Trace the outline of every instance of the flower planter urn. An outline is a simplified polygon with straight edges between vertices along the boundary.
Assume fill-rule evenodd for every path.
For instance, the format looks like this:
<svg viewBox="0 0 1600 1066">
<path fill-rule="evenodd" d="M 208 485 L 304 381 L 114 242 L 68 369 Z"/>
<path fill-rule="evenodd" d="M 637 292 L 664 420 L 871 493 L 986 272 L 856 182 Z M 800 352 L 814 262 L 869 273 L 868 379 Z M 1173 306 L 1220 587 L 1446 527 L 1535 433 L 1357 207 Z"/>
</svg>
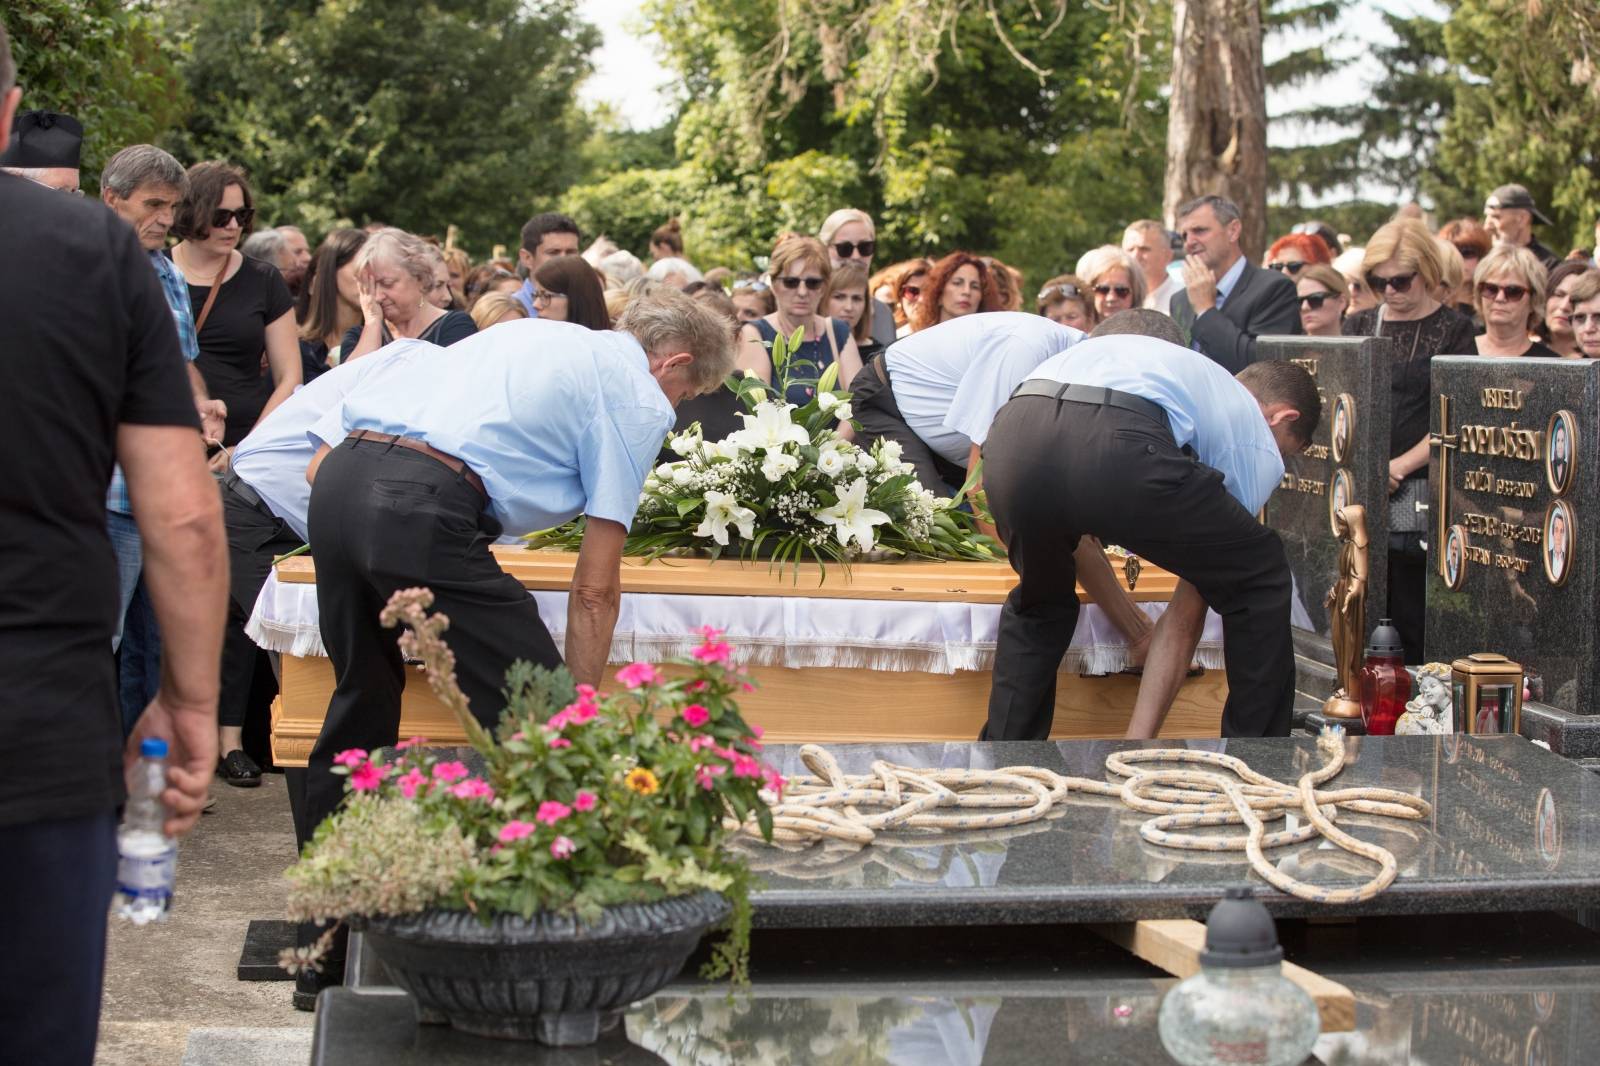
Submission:
<svg viewBox="0 0 1600 1066">
<path fill-rule="evenodd" d="M 515 915 L 499 915 L 487 924 L 468 912 L 434 910 L 408 916 L 368 918 L 359 922 L 370 946 L 397 983 L 416 998 L 420 1006 L 443 1015 L 454 1028 L 485 1037 L 536 1041 L 551 1046 L 583 1046 L 598 1040 L 601 1015 L 647 997 L 677 975 L 705 932 L 728 917 L 731 905 L 718 893 L 706 891 L 654 902 L 608 906 L 592 925 L 568 914 L 540 913 L 527 920 Z"/>
</svg>

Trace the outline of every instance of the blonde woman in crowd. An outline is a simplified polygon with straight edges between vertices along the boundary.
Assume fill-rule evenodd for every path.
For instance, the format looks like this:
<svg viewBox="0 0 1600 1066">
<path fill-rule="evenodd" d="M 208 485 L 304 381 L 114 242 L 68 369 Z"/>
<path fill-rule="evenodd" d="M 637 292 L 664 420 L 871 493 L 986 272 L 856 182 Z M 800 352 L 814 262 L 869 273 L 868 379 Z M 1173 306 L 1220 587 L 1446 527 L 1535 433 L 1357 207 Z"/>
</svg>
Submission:
<svg viewBox="0 0 1600 1066">
<path fill-rule="evenodd" d="M 1102 321 L 1118 311 L 1143 306 L 1146 293 L 1144 277 L 1132 256 L 1115 245 L 1105 245 L 1091 250 L 1080 257 L 1074 272 L 1084 283 L 1092 295 L 1097 319 Z"/>
<path fill-rule="evenodd" d="M 769 258 L 769 274 L 777 309 L 771 314 L 745 324 L 740 331 L 739 369 L 752 371 L 769 385 L 775 381 L 770 347 L 775 337 L 802 331 L 802 343 L 791 356 L 810 365 L 806 374 L 819 376 L 830 365 L 838 364 L 839 387 L 846 390 L 863 363 L 847 324 L 827 317 L 824 296 L 833 271 L 827 249 L 816 238 L 787 233 L 779 238 Z M 809 402 L 815 392 L 815 386 L 797 382 L 787 390 L 786 401 L 800 407 Z"/>
<path fill-rule="evenodd" d="M 1087 287 L 1076 275 L 1066 274 L 1048 280 L 1037 295 L 1037 312 L 1054 322 L 1088 333 L 1099 323 L 1094 310 L 1093 299 Z"/>
<path fill-rule="evenodd" d="M 1485 326 L 1485 332 L 1475 337 L 1476 350 L 1480 355 L 1558 358 L 1559 354 L 1532 337 L 1543 319 L 1547 273 L 1541 261 L 1526 247 L 1498 245 L 1487 253 L 1479 263 L 1474 278 L 1475 307 Z"/>
<path fill-rule="evenodd" d="M 477 300 L 470 313 L 478 332 L 503 322 L 525 319 L 527 315 L 521 304 L 508 293 L 502 292 L 492 292 L 484 295 Z"/>
<path fill-rule="evenodd" d="M 1296 284 L 1301 328 L 1307 336 L 1337 337 L 1341 335 L 1342 320 L 1349 306 L 1347 284 L 1343 276 L 1329 264 L 1316 264 L 1305 267 L 1298 275 Z"/>
</svg>

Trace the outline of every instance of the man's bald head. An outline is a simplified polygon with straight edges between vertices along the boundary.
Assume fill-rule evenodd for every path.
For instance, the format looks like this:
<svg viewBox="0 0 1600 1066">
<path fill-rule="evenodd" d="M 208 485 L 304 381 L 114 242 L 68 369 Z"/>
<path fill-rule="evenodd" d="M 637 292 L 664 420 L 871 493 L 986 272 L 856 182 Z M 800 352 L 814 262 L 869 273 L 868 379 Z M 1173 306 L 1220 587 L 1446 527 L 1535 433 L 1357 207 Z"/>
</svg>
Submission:
<svg viewBox="0 0 1600 1066">
<path fill-rule="evenodd" d="M 1113 314 L 1095 327 L 1089 336 L 1096 337 L 1115 335 L 1137 335 L 1153 337 L 1181 347 L 1187 347 L 1187 340 L 1171 317 L 1161 312 L 1143 308 L 1130 308 Z"/>
</svg>

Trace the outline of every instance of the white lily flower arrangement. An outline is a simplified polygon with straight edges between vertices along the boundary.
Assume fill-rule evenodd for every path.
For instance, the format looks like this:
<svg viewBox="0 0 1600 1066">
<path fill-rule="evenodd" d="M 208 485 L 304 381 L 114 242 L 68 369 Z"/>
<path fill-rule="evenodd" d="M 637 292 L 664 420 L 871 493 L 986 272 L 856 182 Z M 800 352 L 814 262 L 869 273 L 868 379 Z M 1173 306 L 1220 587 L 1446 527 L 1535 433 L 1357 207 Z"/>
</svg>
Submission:
<svg viewBox="0 0 1600 1066">
<path fill-rule="evenodd" d="M 800 342 L 799 334 L 773 343 L 774 386 L 749 376 L 730 378 L 727 384 L 745 403 L 744 427 L 718 442 L 704 441 L 699 424 L 668 438 L 665 448 L 680 459 L 660 464 L 647 476 L 626 549 L 630 555 L 656 556 L 684 549 L 702 550 L 713 556 L 768 557 L 777 565 L 807 561 L 847 563 L 868 553 L 931 558 L 996 559 L 1003 554 L 995 542 L 979 533 L 972 516 L 960 508 L 965 492 L 954 500 L 939 498 L 919 484 L 898 443 L 880 440 L 867 450 L 840 436 L 839 427 L 852 418 L 848 392 L 836 390 L 837 368 L 831 366 L 819 377 L 799 378 L 802 362 L 787 357 Z M 577 523 L 528 538 L 532 547 L 576 547 L 581 537 L 581 518 Z M 783 401 L 788 387 L 798 379 L 816 387 L 812 399 L 801 408 Z"/>
</svg>

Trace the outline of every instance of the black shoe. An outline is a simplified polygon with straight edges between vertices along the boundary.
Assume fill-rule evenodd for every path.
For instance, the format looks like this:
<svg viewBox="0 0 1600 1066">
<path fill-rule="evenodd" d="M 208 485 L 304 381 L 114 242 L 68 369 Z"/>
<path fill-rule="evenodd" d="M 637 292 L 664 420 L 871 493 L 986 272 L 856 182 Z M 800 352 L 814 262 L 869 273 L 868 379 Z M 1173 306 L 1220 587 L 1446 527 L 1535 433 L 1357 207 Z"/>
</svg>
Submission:
<svg viewBox="0 0 1600 1066">
<path fill-rule="evenodd" d="M 261 770 L 257 765 L 244 751 L 237 749 L 230 752 L 219 761 L 218 774 L 227 784 L 239 787 L 258 787 L 261 782 Z"/>
<path fill-rule="evenodd" d="M 343 982 L 344 960 L 332 960 L 324 962 L 323 972 L 308 969 L 302 971 L 296 975 L 292 1001 L 293 1007 L 297 1010 L 309 1012 L 314 1011 L 317 998 L 321 991 L 326 988 L 340 986 Z"/>
</svg>

